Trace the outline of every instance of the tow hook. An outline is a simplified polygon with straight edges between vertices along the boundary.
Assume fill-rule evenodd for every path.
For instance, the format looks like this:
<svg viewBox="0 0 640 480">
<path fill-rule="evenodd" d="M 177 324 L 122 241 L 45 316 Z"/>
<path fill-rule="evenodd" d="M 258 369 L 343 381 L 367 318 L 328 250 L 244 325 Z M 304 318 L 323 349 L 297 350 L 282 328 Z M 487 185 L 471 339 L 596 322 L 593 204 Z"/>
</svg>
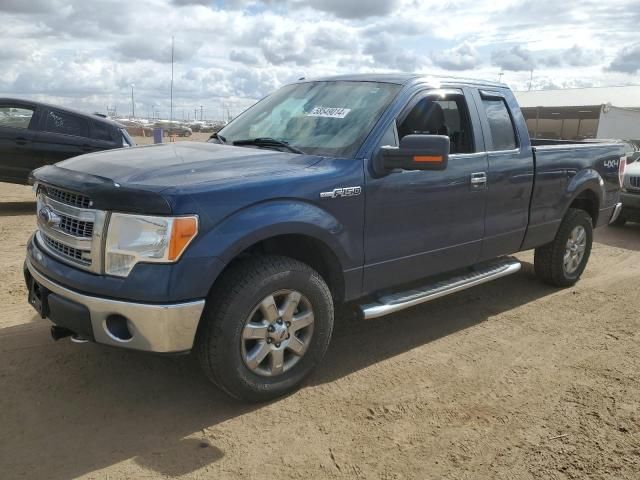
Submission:
<svg viewBox="0 0 640 480">
<path fill-rule="evenodd" d="M 52 338 L 56 341 L 66 337 L 68 337 L 74 334 L 75 333 L 66 328 L 57 326 L 51 326 L 50 330 Z"/>
</svg>

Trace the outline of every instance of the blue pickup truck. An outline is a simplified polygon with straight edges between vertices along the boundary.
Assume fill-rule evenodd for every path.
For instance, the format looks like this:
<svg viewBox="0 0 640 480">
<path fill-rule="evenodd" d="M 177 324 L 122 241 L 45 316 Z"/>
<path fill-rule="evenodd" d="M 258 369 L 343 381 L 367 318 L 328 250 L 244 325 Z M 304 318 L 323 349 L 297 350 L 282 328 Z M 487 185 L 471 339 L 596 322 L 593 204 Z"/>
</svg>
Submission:
<svg viewBox="0 0 640 480">
<path fill-rule="evenodd" d="M 364 319 L 374 319 L 519 271 L 520 263 L 509 255 L 535 248 L 535 269 L 541 280 L 561 288 L 573 285 L 583 273 L 591 252 L 593 228 L 614 222 L 620 210 L 620 183 L 630 146 L 620 142 L 570 144 L 530 140 L 524 119 L 512 92 L 503 84 L 460 79 L 407 75 L 358 75 L 299 81 L 284 87 L 253 106 L 205 143 L 188 142 L 138 147 L 88 154 L 36 170 L 32 179 L 37 196 L 37 230 L 28 243 L 25 273 L 30 302 L 42 317 L 51 319 L 53 338 L 65 337 L 136 350 L 167 353 L 195 352 L 207 376 L 230 395 L 248 401 L 265 401 L 295 389 L 321 361 L 331 338 L 336 306 L 347 302 L 358 307 Z"/>
</svg>

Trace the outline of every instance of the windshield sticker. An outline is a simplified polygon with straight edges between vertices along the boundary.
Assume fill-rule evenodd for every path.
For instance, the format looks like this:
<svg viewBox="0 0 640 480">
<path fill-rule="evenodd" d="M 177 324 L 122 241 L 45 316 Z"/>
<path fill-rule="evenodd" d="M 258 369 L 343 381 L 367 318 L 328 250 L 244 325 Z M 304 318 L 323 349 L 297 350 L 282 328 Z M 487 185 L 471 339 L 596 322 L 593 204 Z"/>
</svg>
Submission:
<svg viewBox="0 0 640 480">
<path fill-rule="evenodd" d="M 311 117 L 316 117 L 333 118 L 344 119 L 348 115 L 351 110 L 346 108 L 337 107 L 333 107 L 315 106 L 310 112 L 305 115 Z"/>
</svg>

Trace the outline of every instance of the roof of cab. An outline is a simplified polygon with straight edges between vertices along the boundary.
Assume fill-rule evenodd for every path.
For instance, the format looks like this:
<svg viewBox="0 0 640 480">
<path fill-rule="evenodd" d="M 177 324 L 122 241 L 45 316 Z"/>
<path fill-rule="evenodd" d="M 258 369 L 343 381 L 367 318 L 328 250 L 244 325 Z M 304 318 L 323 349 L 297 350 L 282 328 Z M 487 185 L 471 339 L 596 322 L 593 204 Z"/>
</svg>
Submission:
<svg viewBox="0 0 640 480">
<path fill-rule="evenodd" d="M 409 83 L 425 82 L 429 83 L 430 81 L 435 82 L 451 84 L 491 87 L 508 88 L 507 84 L 476 79 L 462 78 L 447 76 L 423 74 L 393 73 L 388 74 L 351 74 L 308 79 L 302 78 L 300 82 L 315 81 L 343 81 L 366 82 L 374 82 L 389 83 L 403 85 Z"/>
<path fill-rule="evenodd" d="M 89 118 L 100 123 L 105 123 L 111 125 L 115 125 L 120 128 L 122 125 L 116 121 L 97 114 L 92 114 L 79 110 L 43 102 L 20 98 L 12 98 L 2 97 L 0 100 L 0 104 L 5 104 L 7 103 L 19 106 L 32 107 L 42 107 L 49 108 L 82 116 Z"/>
</svg>

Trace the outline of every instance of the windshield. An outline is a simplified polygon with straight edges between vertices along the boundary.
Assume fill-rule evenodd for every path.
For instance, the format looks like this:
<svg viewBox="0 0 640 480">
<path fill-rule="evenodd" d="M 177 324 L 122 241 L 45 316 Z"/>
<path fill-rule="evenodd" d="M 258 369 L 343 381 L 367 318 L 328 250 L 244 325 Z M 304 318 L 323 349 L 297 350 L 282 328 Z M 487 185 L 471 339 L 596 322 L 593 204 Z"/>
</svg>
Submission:
<svg viewBox="0 0 640 480">
<path fill-rule="evenodd" d="M 232 144 L 237 141 L 248 140 L 259 138 L 268 138 L 283 142 L 308 154 L 336 157 L 353 157 L 384 110 L 399 90 L 400 85 L 372 82 L 331 81 L 302 83 L 285 86 L 249 109 L 218 133 L 225 143 Z"/>
</svg>

